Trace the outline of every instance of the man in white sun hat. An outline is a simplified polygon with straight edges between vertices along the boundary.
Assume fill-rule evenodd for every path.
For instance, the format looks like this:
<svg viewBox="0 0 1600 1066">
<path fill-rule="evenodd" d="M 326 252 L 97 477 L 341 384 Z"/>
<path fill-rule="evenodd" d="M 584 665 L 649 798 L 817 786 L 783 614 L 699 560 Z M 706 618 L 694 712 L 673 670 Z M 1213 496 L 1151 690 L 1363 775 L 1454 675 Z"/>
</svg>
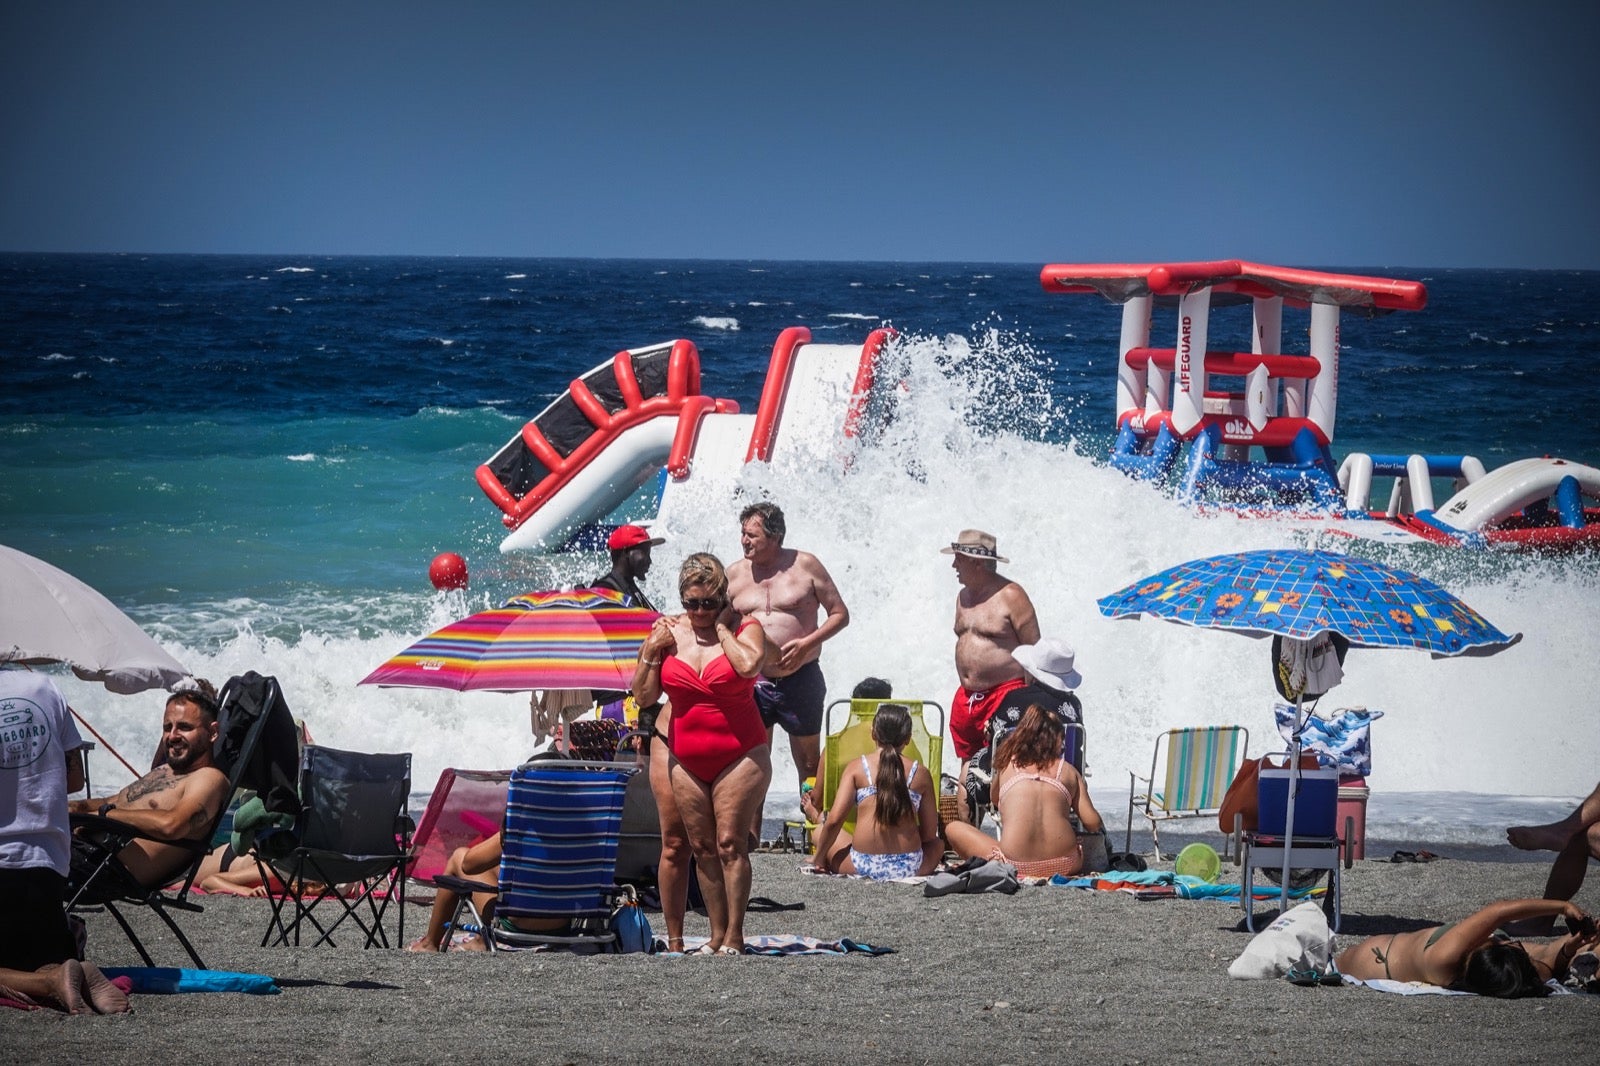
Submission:
<svg viewBox="0 0 1600 1066">
<path fill-rule="evenodd" d="M 986 743 L 986 724 L 1007 693 L 1027 685 L 1027 674 L 1011 653 L 1020 646 L 1038 643 L 1040 636 L 1034 608 L 1023 587 L 998 572 L 997 564 L 1009 561 L 998 553 L 996 537 L 982 530 L 966 529 L 940 553 L 953 555 L 952 565 L 961 587 L 957 598 L 954 627 L 957 638 L 955 662 L 960 684 L 951 702 L 950 733 L 956 755 L 961 763 L 957 780 L 965 781 L 968 761 Z"/>
</svg>

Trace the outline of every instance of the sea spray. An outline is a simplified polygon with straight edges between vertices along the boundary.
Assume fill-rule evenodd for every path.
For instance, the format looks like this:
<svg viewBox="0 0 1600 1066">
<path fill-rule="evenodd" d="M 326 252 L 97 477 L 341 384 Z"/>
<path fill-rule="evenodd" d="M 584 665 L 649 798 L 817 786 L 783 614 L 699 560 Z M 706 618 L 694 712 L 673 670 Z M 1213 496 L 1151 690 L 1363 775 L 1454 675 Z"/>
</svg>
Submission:
<svg viewBox="0 0 1600 1066">
<path fill-rule="evenodd" d="M 1145 620 L 1109 622 L 1095 609 L 1096 598 L 1175 562 L 1221 552 L 1282 546 L 1306 539 L 1305 523 L 1199 515 L 1103 466 L 1105 416 L 1051 399 L 1047 358 L 1026 340 L 986 327 L 966 336 L 902 334 L 889 351 L 896 403 L 867 446 L 844 446 L 827 460 L 748 467 L 739 478 L 740 499 L 707 498 L 669 529 L 646 587 L 658 604 L 675 604 L 677 563 L 689 551 L 711 549 L 729 562 L 738 556 L 736 512 L 741 501 L 770 496 L 789 516 L 788 544 L 813 552 L 826 563 L 852 610 L 852 624 L 823 651 L 831 701 L 867 674 L 890 678 L 897 694 L 948 703 L 954 687 L 954 574 L 940 550 L 963 527 L 988 529 L 1010 561 L 1000 568 L 1030 591 L 1043 632 L 1072 642 L 1082 671 L 1091 789 L 1114 821 L 1129 769 L 1147 770 L 1154 735 L 1175 725 L 1239 722 L 1251 728 L 1253 753 L 1277 748 L 1266 642 Z M 279 676 L 290 704 L 320 743 L 359 750 L 412 751 L 415 788 L 428 790 L 441 769 L 510 766 L 530 753 L 527 695 L 379 689 L 356 684 L 377 664 L 436 626 L 525 590 L 581 583 L 606 569 L 604 554 L 501 558 L 493 549 L 504 531 L 470 485 L 470 467 L 502 442 L 515 420 L 486 411 L 447 427 L 426 411 L 388 429 L 410 462 L 363 469 L 359 449 L 344 465 L 288 461 L 286 456 L 330 451 L 285 439 L 271 448 L 292 471 L 312 471 L 365 502 L 346 506 L 308 494 L 305 506 L 332 510 L 298 545 L 260 543 L 242 526 L 171 566 L 197 567 L 201 586 L 224 588 L 227 569 L 267 553 L 274 571 L 293 574 L 292 557 L 324 535 L 371 591 L 305 580 L 252 583 L 251 594 L 136 604 L 129 609 L 181 660 L 216 682 L 249 668 Z M 1589 556 L 1563 560 L 1333 541 L 1438 579 L 1503 629 L 1523 632 L 1523 643 L 1493 658 L 1434 661 L 1419 651 L 1354 651 L 1326 707 L 1363 705 L 1387 712 L 1374 729 L 1373 790 L 1576 796 L 1589 791 L 1600 759 L 1600 736 L 1589 723 L 1588 673 L 1600 652 L 1600 576 Z M 72 702 L 137 769 L 147 766 L 157 740 L 161 696 L 117 697 L 65 675 Z M 421 577 L 431 551 L 465 548 L 474 576 L 467 593 L 432 593 Z M 769 814 L 793 810 L 794 766 L 780 737 Z M 174 532 L 197 546 L 214 531 L 187 524 L 204 500 L 167 500 Z M 99 753 L 93 765 L 98 790 L 125 783 L 128 773 Z M 416 521 L 415 505 L 458 516 L 437 525 Z M 486 432 L 476 446 L 459 438 L 463 425 Z M 455 543 L 439 543 L 438 527 L 458 528 Z"/>
</svg>

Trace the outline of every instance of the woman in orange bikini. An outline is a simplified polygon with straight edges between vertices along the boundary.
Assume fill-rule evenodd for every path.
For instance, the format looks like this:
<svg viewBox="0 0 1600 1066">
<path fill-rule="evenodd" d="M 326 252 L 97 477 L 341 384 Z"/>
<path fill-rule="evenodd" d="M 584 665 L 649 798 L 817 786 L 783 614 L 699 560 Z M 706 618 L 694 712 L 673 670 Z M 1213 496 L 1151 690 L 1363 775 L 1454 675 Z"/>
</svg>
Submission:
<svg viewBox="0 0 1600 1066">
<path fill-rule="evenodd" d="M 1594 920 L 1569 901 L 1526 899 L 1496 902 L 1461 921 L 1435 927 L 1369 937 L 1339 953 L 1334 962 L 1340 973 L 1363 980 L 1378 979 L 1426 983 L 1505 999 L 1548 995 L 1547 979 L 1565 977 L 1573 956 L 1600 943 Z M 1543 943 L 1496 938 L 1495 931 L 1509 921 L 1566 916 L 1570 935 Z"/>
<path fill-rule="evenodd" d="M 945 825 L 946 839 L 952 849 L 964 858 L 979 857 L 997 859 L 1014 865 L 1021 877 L 1073 876 L 1083 869 L 1083 848 L 1072 820 L 1075 813 L 1086 833 L 1103 833 L 1103 821 L 1091 801 L 1085 781 L 1073 766 L 1061 758 L 1065 739 L 1065 720 L 1037 704 L 1028 706 L 1019 725 L 1004 738 L 996 754 L 993 790 L 1002 835 L 998 842 L 972 825 L 957 821 Z"/>
<path fill-rule="evenodd" d="M 659 875 L 669 950 L 682 950 L 688 855 L 692 850 L 712 930 L 703 954 L 742 954 L 744 946 L 743 922 L 750 891 L 749 828 L 770 784 L 771 770 L 766 730 L 753 698 L 754 684 L 771 650 L 759 622 L 743 622 L 728 608 L 726 572 L 717 557 L 699 552 L 683 561 L 679 583 L 683 615 L 660 618 L 642 646 L 631 689 L 641 707 L 668 697 L 656 730 L 666 727 L 660 752 L 652 751 L 651 783 L 660 809 L 663 849 Z"/>
</svg>

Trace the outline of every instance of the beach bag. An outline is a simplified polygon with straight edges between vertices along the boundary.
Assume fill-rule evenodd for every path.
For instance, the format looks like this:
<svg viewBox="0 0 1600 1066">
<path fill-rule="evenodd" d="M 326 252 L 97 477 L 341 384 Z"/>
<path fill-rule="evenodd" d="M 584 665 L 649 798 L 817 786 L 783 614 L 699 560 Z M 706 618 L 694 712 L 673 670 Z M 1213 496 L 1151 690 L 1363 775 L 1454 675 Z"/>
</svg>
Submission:
<svg viewBox="0 0 1600 1066">
<path fill-rule="evenodd" d="M 1016 893 L 1020 886 L 1015 866 L 995 860 L 974 859 L 967 860 L 950 871 L 930 875 L 924 882 L 924 897 L 935 897 L 949 894 Z"/>
<path fill-rule="evenodd" d="M 1343 775 L 1368 776 L 1372 769 L 1370 731 L 1371 723 L 1381 717 L 1384 712 L 1360 707 L 1339 709 L 1331 719 L 1318 714 L 1307 715 L 1301 731 L 1301 742 L 1304 750 L 1316 753 L 1324 765 L 1336 768 Z M 1292 743 L 1297 720 L 1295 707 L 1279 703 L 1274 705 L 1277 730 L 1286 742 Z"/>
<path fill-rule="evenodd" d="M 1310 970 L 1319 974 L 1327 972 L 1334 953 L 1334 938 L 1325 915 L 1318 903 L 1305 902 L 1287 911 L 1254 937 L 1244 951 L 1229 967 L 1229 976 L 1238 979 L 1267 979 L 1280 977 L 1292 970 Z"/>
<path fill-rule="evenodd" d="M 654 945 L 653 932 L 644 911 L 632 886 L 624 886 L 624 896 L 621 904 L 613 915 L 610 924 L 617 937 L 616 951 L 622 953 L 650 952 Z"/>
</svg>

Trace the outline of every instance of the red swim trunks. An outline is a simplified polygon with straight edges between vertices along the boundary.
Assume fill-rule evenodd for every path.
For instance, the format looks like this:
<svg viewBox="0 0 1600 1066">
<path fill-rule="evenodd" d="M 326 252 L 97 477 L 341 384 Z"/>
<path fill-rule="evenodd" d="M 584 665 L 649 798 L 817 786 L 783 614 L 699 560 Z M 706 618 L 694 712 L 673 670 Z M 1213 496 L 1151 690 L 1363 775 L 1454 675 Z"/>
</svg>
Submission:
<svg viewBox="0 0 1600 1066">
<path fill-rule="evenodd" d="M 956 756 L 964 762 L 985 745 L 987 739 L 985 733 L 988 720 L 999 707 L 1006 694 L 1027 684 L 1026 677 L 1006 681 L 986 691 L 970 693 L 959 685 L 953 698 L 950 716 L 950 732 Z"/>
</svg>

